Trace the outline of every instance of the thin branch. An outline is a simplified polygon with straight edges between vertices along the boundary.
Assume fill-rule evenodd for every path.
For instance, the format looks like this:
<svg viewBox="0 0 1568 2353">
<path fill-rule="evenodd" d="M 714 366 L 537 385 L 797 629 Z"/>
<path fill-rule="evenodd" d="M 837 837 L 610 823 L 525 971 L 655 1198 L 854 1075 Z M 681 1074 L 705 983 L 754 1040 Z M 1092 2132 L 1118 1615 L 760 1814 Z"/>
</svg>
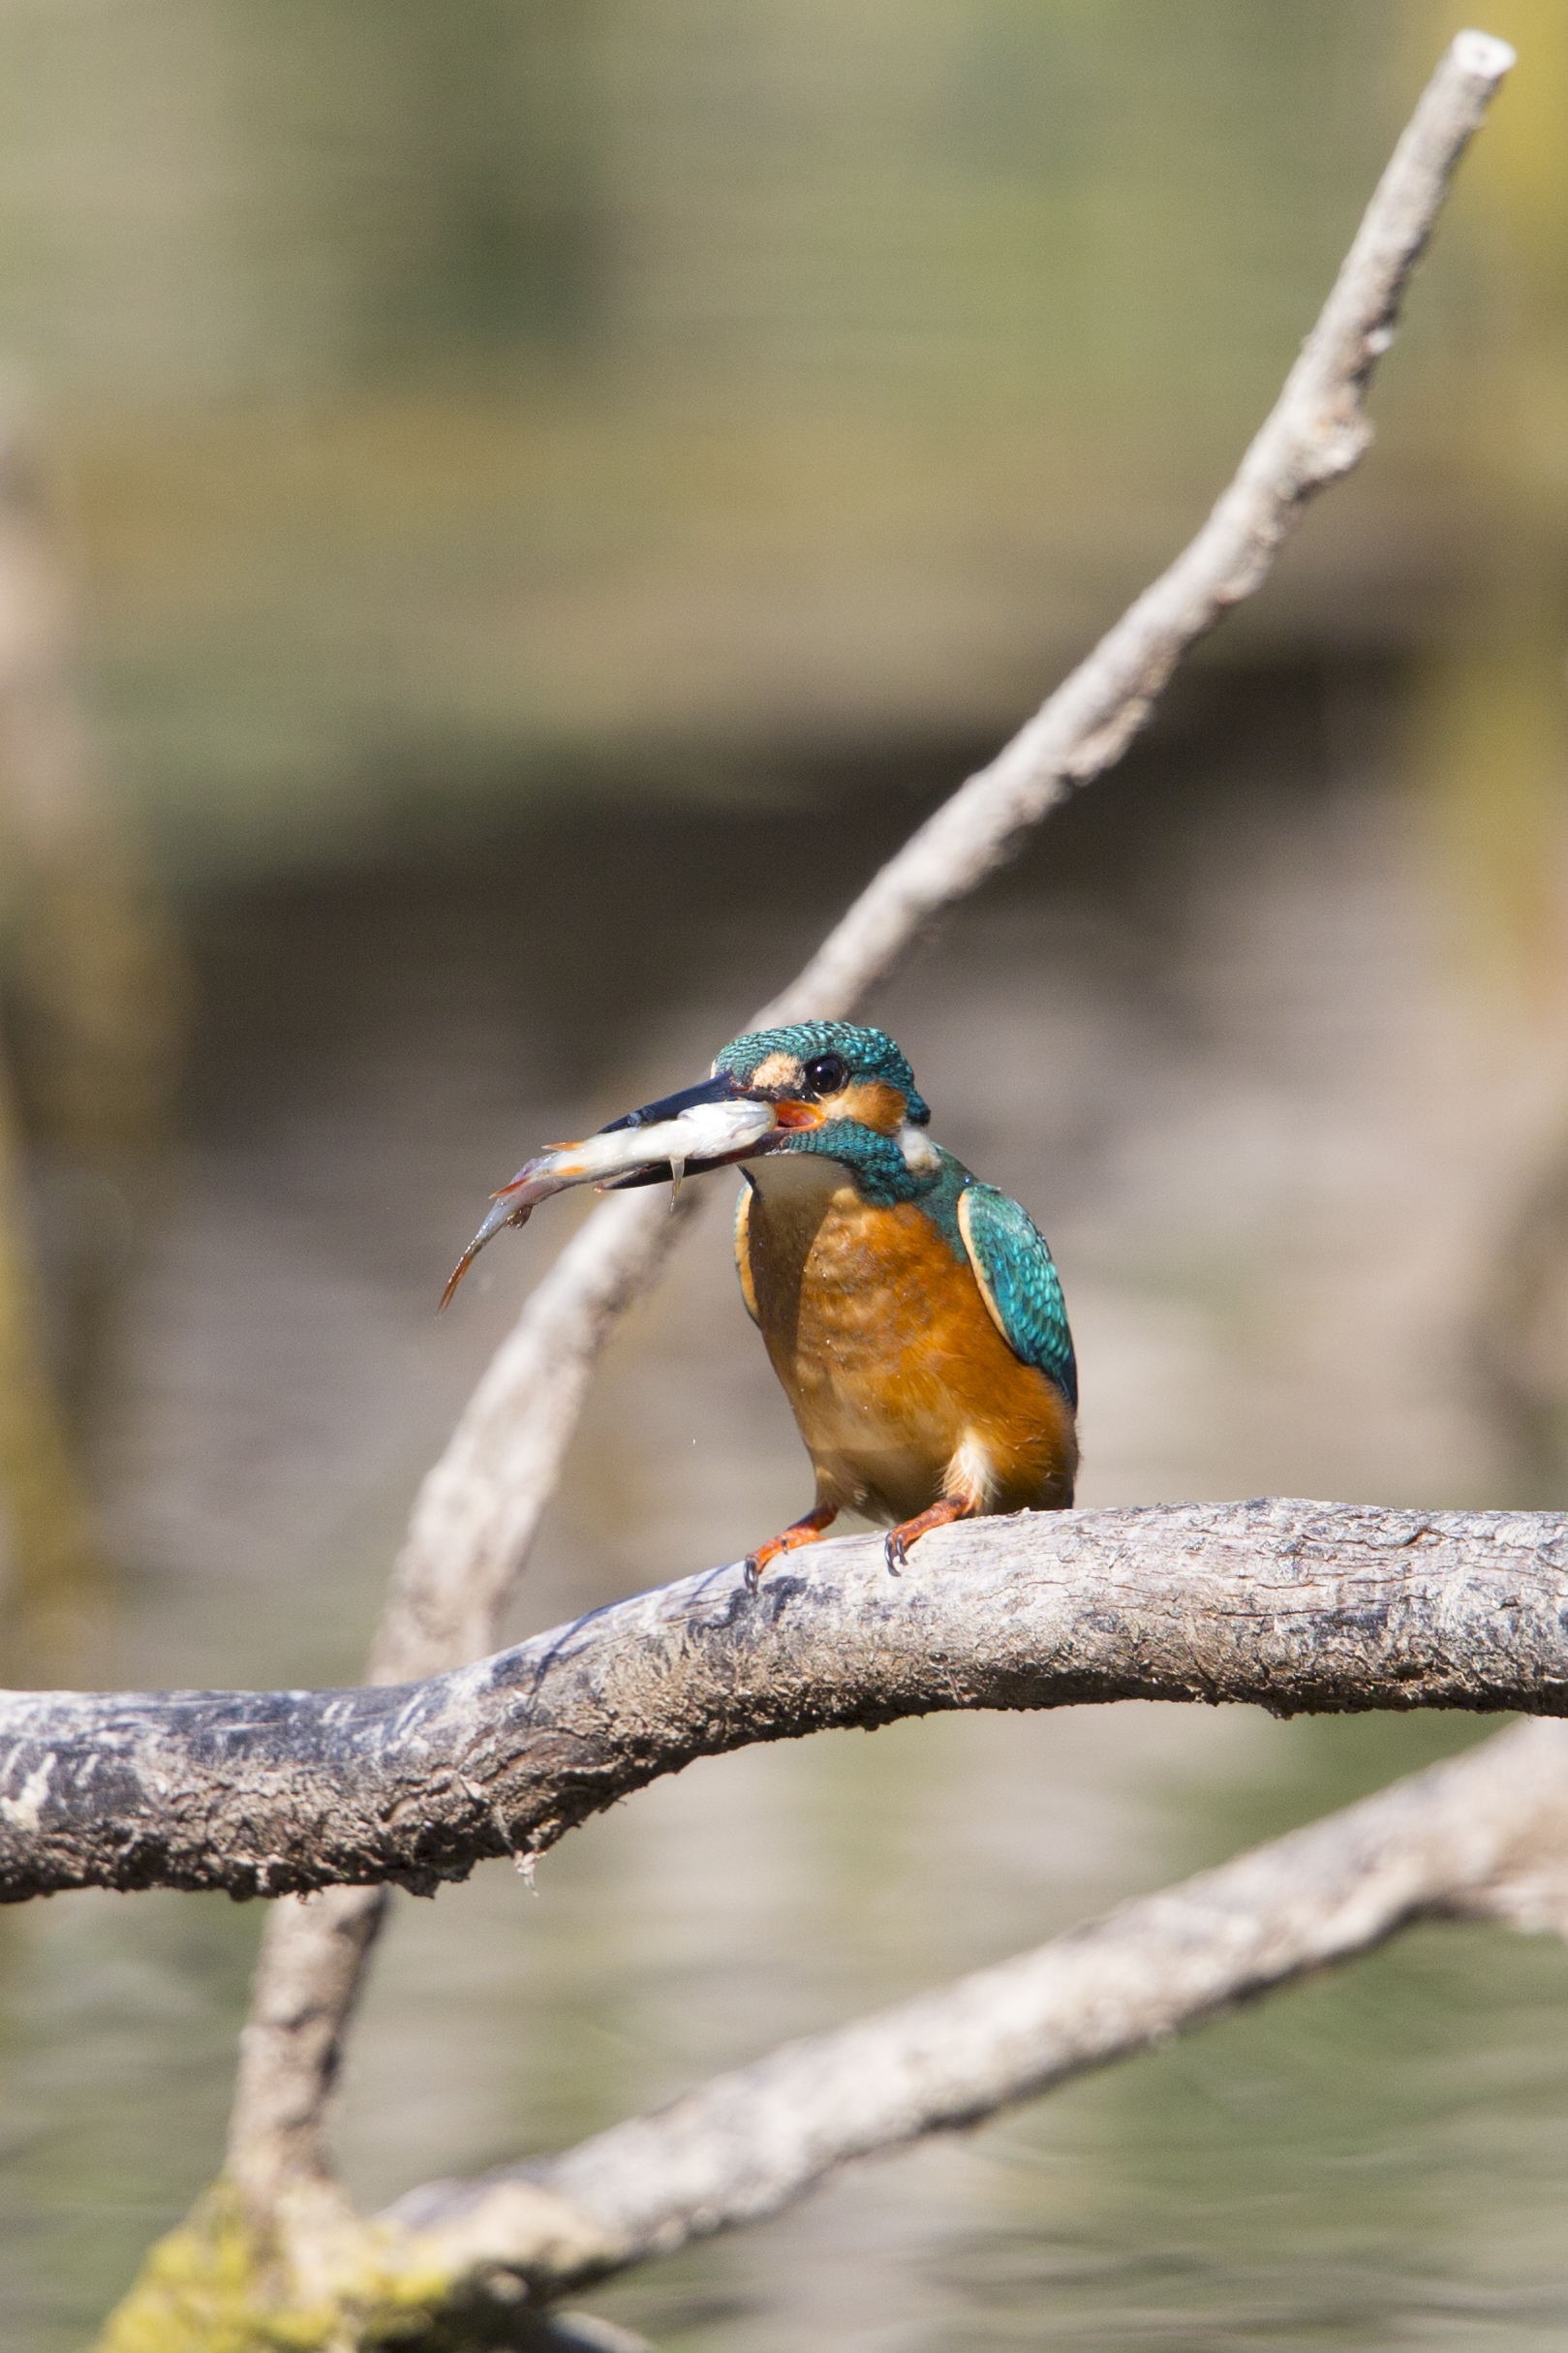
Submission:
<svg viewBox="0 0 1568 2353">
<path fill-rule="evenodd" d="M 487 1857 L 538 1854 L 587 1816 L 697 1757 L 819 1730 L 959 1709 L 1030 1709 L 1130 1698 L 1260 1703 L 1277 1713 L 1434 1707 L 1568 1714 L 1568 1517 L 1553 1514 L 1422 1513 L 1309 1503 L 1257 1502 L 1014 1516 L 968 1523 L 927 1537 L 902 1576 L 889 1575 L 876 1538 L 828 1543 L 750 1594 L 739 1565 L 707 1572 L 610 1607 L 477 1664 L 413 1685 L 318 1692 L 14 1695 L 0 1709 L 0 1896 L 15 1901 L 78 1886 L 222 1888 L 237 1898 L 388 1879 L 424 1893 Z"/>
<path fill-rule="evenodd" d="M 592 2277 L 780 2211 L 836 2166 L 938 2131 L 970 2124 L 1083 2072 L 1135 2053 L 1304 1972 L 1361 1954 L 1419 1917 L 1464 1915 L 1568 1932 L 1568 1725 L 1538 1722 L 1508 1731 L 1464 1756 L 1393 1784 L 1359 1804 L 1014 1958 L 846 2028 L 785 2045 L 757 2062 L 715 2079 L 657 2114 L 618 2124 L 554 2160 L 502 2169 L 474 2183 L 435 2183 L 399 2200 L 385 2219 L 483 2250 L 493 2269 L 512 2262 L 537 2294 L 560 2293 Z M 567 2201 L 584 2229 L 563 2271 L 559 2220 L 550 2243 L 513 2202 L 523 2183 Z"/>
<path fill-rule="evenodd" d="M 1311 497 L 1352 467 L 1371 437 L 1363 400 L 1457 165 L 1514 57 L 1506 44 L 1470 31 L 1454 40 L 1391 159 L 1323 313 L 1238 475 L 1194 541 L 987 769 L 970 779 L 875 879 L 798 978 L 758 1019 L 845 1014 L 883 979 L 933 920 L 991 874 L 1067 789 L 1109 767 L 1146 722 L 1182 653 L 1264 580 L 1277 547 Z M 418 1497 L 372 1662 L 376 1679 L 394 1683 L 433 1675 L 491 1647 L 501 1607 L 555 1486 L 597 1353 L 625 1305 L 650 1281 L 677 1227 L 660 1200 L 632 1195 L 601 1205 L 534 1293 Z M 289 2173 L 311 2174 L 324 2165 L 321 2134 L 345 2028 L 385 1899 L 347 1891 L 274 1916 L 263 1947 L 231 2134 L 231 2170 L 263 2207 Z"/>
<path fill-rule="evenodd" d="M 1374 436 L 1363 405 L 1378 361 L 1391 346 L 1405 288 L 1432 232 L 1454 171 L 1515 56 L 1509 46 L 1481 32 L 1458 35 L 1426 89 L 1376 189 L 1331 294 L 1274 408 L 1201 531 L 995 759 L 950 798 L 874 880 L 799 976 L 764 1012 L 768 1021 L 842 1014 L 883 979 L 926 924 L 974 889 L 1014 852 L 1026 832 L 1075 786 L 1106 771 L 1148 722 L 1182 655 L 1265 581 L 1276 551 L 1311 499 L 1353 468 Z"/>
</svg>

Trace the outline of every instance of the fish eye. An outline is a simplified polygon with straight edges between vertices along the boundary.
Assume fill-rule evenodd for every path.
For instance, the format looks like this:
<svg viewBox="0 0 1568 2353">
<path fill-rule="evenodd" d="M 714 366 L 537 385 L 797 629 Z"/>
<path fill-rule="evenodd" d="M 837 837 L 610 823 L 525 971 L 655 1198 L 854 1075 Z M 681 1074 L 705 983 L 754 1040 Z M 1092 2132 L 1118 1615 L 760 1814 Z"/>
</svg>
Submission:
<svg viewBox="0 0 1568 2353">
<path fill-rule="evenodd" d="M 837 1093 L 845 1083 L 847 1072 L 842 1060 L 835 1054 L 826 1054 L 815 1058 L 805 1065 L 803 1074 L 808 1087 L 817 1095 L 831 1095 Z"/>
</svg>

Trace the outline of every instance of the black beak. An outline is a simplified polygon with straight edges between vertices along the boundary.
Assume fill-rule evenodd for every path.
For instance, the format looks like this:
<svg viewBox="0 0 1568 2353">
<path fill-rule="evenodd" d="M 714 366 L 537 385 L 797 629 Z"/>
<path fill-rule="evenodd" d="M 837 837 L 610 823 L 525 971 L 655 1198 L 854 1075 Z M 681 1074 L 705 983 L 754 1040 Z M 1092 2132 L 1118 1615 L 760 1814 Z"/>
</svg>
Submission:
<svg viewBox="0 0 1568 2353">
<path fill-rule="evenodd" d="M 692 1107 L 706 1103 L 739 1099 L 747 1092 L 729 1073 L 719 1073 L 703 1082 L 641 1107 L 606 1124 L 599 1132 L 604 1133 L 653 1125 L 675 1119 Z"/>
<path fill-rule="evenodd" d="M 604 1133 L 672 1121 L 695 1105 L 743 1098 L 748 1091 L 728 1073 L 721 1072 L 693 1086 L 645 1105 L 608 1123 L 599 1132 Z M 613 1181 L 602 1190 L 626 1190 L 673 1182 L 674 1171 L 666 1161 Z M 723 1161 L 693 1161 L 687 1162 L 686 1173 L 695 1174 L 725 1164 Z"/>
</svg>

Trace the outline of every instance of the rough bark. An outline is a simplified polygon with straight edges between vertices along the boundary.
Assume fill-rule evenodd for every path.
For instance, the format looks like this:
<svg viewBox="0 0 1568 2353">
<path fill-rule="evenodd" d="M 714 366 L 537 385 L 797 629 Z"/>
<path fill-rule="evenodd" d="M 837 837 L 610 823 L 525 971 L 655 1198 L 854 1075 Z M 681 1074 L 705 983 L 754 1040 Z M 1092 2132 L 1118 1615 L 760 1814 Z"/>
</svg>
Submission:
<svg viewBox="0 0 1568 2353">
<path fill-rule="evenodd" d="M 11 1902 L 78 1886 L 223 1888 L 237 1898 L 390 1880 L 424 1893 L 487 1857 L 540 1853 L 577 1822 L 695 1757 L 822 1729 L 956 1709 L 1028 1709 L 1128 1698 L 1258 1703 L 1277 1713 L 1432 1707 L 1568 1713 L 1568 1518 L 1556 1514 L 1425 1513 L 1280 1501 L 1014 1516 L 966 1523 L 924 1538 L 902 1576 L 886 1571 L 879 1538 L 825 1544 L 749 1594 L 739 1565 L 709 1571 L 605 1609 L 469 1667 L 408 1686 L 269 1693 L 16 1694 L 0 1704 L 0 1896 Z M 311 2013 L 309 1987 L 280 1993 L 288 2016 Z M 352 1971 L 359 1956 L 346 1937 L 338 1967 Z"/>
<path fill-rule="evenodd" d="M 1181 655 L 1266 578 L 1275 552 L 1312 496 L 1353 467 L 1372 434 L 1363 406 L 1377 361 L 1390 345 L 1399 304 L 1464 149 L 1515 57 L 1504 43 L 1468 31 L 1450 45 L 1396 149 L 1318 323 L 1235 479 L 1193 542 L 991 764 L 962 787 L 862 893 L 795 981 L 755 1021 L 847 1014 L 937 919 L 994 871 L 1068 789 L 1108 768 L 1148 720 Z M 556 1484 L 597 1354 L 624 1307 L 649 1282 L 693 1204 L 691 1191 L 674 1221 L 659 1196 L 626 1195 L 601 1204 L 533 1295 L 419 1494 L 372 1660 L 375 1679 L 395 1682 L 436 1674 L 490 1648 L 503 1605 Z M 231 2123 L 229 2164 L 261 2208 L 289 2174 L 321 2170 L 325 2109 L 362 1968 L 384 1916 L 385 1895 L 341 1889 L 306 1910 L 284 1907 L 268 1924 Z M 360 1960 L 345 1972 L 342 1954 L 352 1945 Z"/>
</svg>

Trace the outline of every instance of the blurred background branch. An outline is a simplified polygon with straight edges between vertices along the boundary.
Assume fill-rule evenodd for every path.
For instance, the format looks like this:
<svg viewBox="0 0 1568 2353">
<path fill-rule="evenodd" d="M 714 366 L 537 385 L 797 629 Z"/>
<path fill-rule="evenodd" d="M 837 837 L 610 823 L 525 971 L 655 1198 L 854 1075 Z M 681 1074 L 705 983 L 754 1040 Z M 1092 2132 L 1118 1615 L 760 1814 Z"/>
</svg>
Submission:
<svg viewBox="0 0 1568 2353">
<path fill-rule="evenodd" d="M 72 559 L 46 440 L 24 395 L 12 384 L 0 408 L 0 1006 L 6 1067 L 0 1070 L 0 1502 L 4 1517 L 11 1673 L 51 1655 L 43 1633 L 81 1635 L 90 1601 L 102 1603 L 101 1564 L 67 1417 L 74 1415 L 79 1440 L 101 1349 L 104 1317 L 128 1255 L 133 1222 L 166 1135 L 182 1034 L 183 975 L 171 932 L 124 817 L 106 786 L 81 698 Z M 34 1241 L 42 1220 L 52 1245 L 49 1316 Z"/>
</svg>

